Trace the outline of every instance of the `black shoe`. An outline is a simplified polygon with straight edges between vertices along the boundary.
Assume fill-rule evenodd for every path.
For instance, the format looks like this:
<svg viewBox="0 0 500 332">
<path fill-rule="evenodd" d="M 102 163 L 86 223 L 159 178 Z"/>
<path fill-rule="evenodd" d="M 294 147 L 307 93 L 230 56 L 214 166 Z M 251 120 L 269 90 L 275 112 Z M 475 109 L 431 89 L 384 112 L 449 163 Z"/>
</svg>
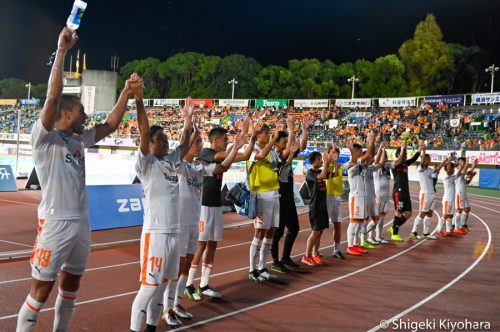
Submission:
<svg viewBox="0 0 500 332">
<path fill-rule="evenodd" d="M 345 259 L 344 255 L 339 251 L 335 251 L 333 254 L 333 257 L 336 258 L 341 259 Z"/>
<path fill-rule="evenodd" d="M 282 273 L 288 273 L 289 271 L 282 263 L 278 261 L 278 262 L 273 263 L 271 270 L 275 272 Z"/>
<path fill-rule="evenodd" d="M 147 324 L 146 329 L 145 328 L 144 332 L 156 332 L 156 326 L 151 325 Z"/>
<path fill-rule="evenodd" d="M 471 229 L 468 225 L 464 224 L 462 227 L 466 230 L 470 232 L 471 230 Z"/>
<path fill-rule="evenodd" d="M 283 265 L 288 266 L 286 267 L 296 268 L 300 267 L 300 265 L 296 263 L 290 258 L 282 258 L 280 262 Z"/>
</svg>

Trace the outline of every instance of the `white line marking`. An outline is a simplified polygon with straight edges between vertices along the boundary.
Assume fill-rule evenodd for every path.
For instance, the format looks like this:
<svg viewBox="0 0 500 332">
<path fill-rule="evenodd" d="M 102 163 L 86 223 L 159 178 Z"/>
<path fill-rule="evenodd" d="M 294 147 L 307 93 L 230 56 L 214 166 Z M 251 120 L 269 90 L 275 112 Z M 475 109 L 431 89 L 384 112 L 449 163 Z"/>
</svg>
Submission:
<svg viewBox="0 0 500 332">
<path fill-rule="evenodd" d="M 474 216 L 480 221 L 482 222 L 486 229 L 488 234 L 488 241 L 480 256 L 464 271 L 459 275 L 444 286 L 414 305 L 394 316 L 390 318 L 385 320 L 389 325 L 390 328 L 392 322 L 402 317 L 423 305 L 442 293 L 452 286 L 477 266 L 484 257 L 488 251 L 491 244 L 492 235 L 489 227 L 484 220 L 473 213 L 470 213 Z M 378 325 L 367 331 L 370 332 L 374 332 L 380 330 L 382 326 Z"/>
<path fill-rule="evenodd" d="M 10 241 L 4 240 L 0 240 L 0 242 L 3 242 L 11 244 L 19 245 L 21 246 L 33 248 L 33 245 L 29 245 L 17 242 Z"/>
<path fill-rule="evenodd" d="M 38 207 L 39 205 L 40 204 L 26 203 L 28 202 L 16 201 L 10 200 L 0 199 L 0 201 L 5 202 L 20 204 L 34 206 Z"/>
</svg>

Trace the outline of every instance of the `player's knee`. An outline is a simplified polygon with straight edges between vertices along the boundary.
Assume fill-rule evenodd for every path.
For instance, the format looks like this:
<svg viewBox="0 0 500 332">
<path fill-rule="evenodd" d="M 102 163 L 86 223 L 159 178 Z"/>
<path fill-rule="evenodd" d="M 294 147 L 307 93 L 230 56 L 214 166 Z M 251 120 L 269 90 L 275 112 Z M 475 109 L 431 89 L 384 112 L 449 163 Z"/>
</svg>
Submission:
<svg viewBox="0 0 500 332">
<path fill-rule="evenodd" d="M 470 211 L 470 207 L 468 207 L 464 209 L 465 213 L 469 213 Z"/>
<path fill-rule="evenodd" d="M 36 300 L 37 301 L 42 303 L 46 302 L 55 283 L 55 281 L 42 281 L 34 279 L 32 279 L 32 283 L 31 287 L 30 296 Z"/>
<path fill-rule="evenodd" d="M 80 285 L 81 275 L 77 275 L 69 273 L 63 270 L 61 270 L 60 277 L 60 287 L 61 289 L 66 291 L 73 292 L 78 291 Z"/>
</svg>

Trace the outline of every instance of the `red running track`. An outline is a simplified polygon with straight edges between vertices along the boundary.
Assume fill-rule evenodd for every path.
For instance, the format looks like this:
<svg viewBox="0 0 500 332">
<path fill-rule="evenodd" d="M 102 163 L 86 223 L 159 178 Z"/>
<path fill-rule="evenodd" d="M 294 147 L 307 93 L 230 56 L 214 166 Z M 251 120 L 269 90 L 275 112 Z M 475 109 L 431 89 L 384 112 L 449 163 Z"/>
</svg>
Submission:
<svg viewBox="0 0 500 332">
<path fill-rule="evenodd" d="M 465 321 L 489 322 L 492 330 L 500 329 L 500 302 L 497 297 L 500 293 L 498 253 L 492 250 L 499 243 L 495 236 L 499 231 L 500 200 L 470 196 L 472 212 L 469 221 L 474 230 L 464 237 L 419 241 L 408 240 L 403 243 L 380 246 L 361 257 L 348 257 L 344 262 L 330 258 L 332 239 L 330 231 L 325 232 L 322 243 L 328 265 L 323 267 L 303 267 L 279 278 L 275 283 L 256 284 L 247 280 L 249 242 L 252 238 L 253 229 L 249 227 L 226 231 L 217 253 L 211 285 L 222 293 L 223 301 L 204 299 L 200 304 L 184 300 L 185 307 L 196 316 L 192 321 L 185 321 L 184 328 L 223 331 L 246 330 L 259 331 L 280 330 L 301 331 L 310 329 L 320 331 L 364 331 L 377 327 L 381 320 L 395 318 L 410 322 L 447 319 L 452 322 Z M 71 331 L 128 331 L 131 305 L 138 287 L 139 255 L 138 244 L 92 252 L 88 270 L 83 279 L 75 315 L 71 325 Z M 18 309 L 28 293 L 30 272 L 28 261 L 13 261 L 0 264 L 0 331 L 14 331 Z M 307 215 L 300 218 L 302 230 L 293 249 L 298 260 L 304 252 L 309 227 Z M 51 330 L 54 299 L 52 295 L 39 318 L 39 331 Z M 414 217 L 401 230 L 401 234 L 407 239 Z M 438 192 L 436 211 L 441 214 L 440 196 Z M 160 323 L 158 331 L 169 329 L 164 323 Z M 433 226 L 438 221 L 434 215 Z M 345 243 L 341 247 L 345 252 Z"/>
</svg>

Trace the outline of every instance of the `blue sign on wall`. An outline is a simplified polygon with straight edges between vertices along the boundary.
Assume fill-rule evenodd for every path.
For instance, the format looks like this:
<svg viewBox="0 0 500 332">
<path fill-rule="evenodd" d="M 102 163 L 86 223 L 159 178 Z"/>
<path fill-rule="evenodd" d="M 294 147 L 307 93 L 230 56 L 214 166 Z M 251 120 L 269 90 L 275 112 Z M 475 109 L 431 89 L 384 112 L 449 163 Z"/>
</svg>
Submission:
<svg viewBox="0 0 500 332">
<path fill-rule="evenodd" d="M 138 226 L 143 224 L 144 207 L 144 197 L 141 184 L 133 185 L 94 185 L 86 186 L 89 206 L 89 217 L 92 231 L 97 230 L 109 229 L 134 226 Z"/>
<path fill-rule="evenodd" d="M 479 176 L 479 187 L 481 188 L 500 189 L 500 169 L 490 169 L 482 168 L 484 169 L 480 169 Z"/>
<path fill-rule="evenodd" d="M 17 187 L 15 175 L 13 174 L 12 169 L 10 165 L 0 165 L 0 192 L 15 192 L 17 191 Z"/>
</svg>

